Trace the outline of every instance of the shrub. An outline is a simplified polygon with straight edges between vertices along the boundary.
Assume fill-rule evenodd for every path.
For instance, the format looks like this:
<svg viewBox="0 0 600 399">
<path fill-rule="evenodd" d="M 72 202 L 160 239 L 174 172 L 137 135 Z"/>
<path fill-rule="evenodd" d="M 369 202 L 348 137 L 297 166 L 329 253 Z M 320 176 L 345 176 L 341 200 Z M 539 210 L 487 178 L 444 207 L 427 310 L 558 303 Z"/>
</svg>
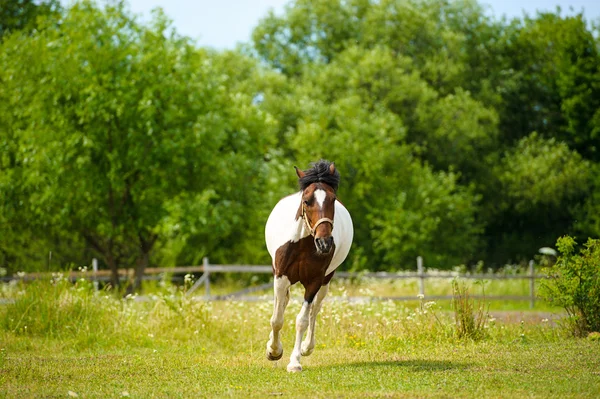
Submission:
<svg viewBox="0 0 600 399">
<path fill-rule="evenodd" d="M 556 262 L 553 266 L 545 269 L 548 278 L 542 282 L 540 289 L 540 296 L 550 302 L 564 308 L 568 315 L 566 326 L 575 336 L 584 337 L 591 332 L 600 332 L 600 240 L 589 238 L 579 255 L 575 253 L 576 242 L 571 236 L 565 236 L 558 239 L 557 246 L 560 253 Z"/>
</svg>

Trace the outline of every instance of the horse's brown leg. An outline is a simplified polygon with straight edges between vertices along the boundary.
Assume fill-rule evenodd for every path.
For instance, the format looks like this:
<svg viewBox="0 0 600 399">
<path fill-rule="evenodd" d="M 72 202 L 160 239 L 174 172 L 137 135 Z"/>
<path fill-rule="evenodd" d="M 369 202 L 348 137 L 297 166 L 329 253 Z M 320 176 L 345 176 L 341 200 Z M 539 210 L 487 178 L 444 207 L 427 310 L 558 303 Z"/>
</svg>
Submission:
<svg viewBox="0 0 600 399">
<path fill-rule="evenodd" d="M 268 360 L 279 360 L 283 354 L 283 349 L 279 334 L 283 326 L 285 309 L 289 301 L 289 296 L 290 280 L 285 276 L 280 277 L 276 277 L 274 281 L 274 310 L 270 322 L 272 329 L 268 343 L 267 341 L 266 354 Z"/>
<path fill-rule="evenodd" d="M 308 328 L 306 336 L 301 346 L 301 352 L 302 356 L 309 356 L 313 352 L 315 345 L 315 332 L 316 318 L 322 306 L 322 302 L 328 292 L 329 286 L 328 284 L 321 287 L 315 298 L 314 302 L 310 310 Z"/>
</svg>

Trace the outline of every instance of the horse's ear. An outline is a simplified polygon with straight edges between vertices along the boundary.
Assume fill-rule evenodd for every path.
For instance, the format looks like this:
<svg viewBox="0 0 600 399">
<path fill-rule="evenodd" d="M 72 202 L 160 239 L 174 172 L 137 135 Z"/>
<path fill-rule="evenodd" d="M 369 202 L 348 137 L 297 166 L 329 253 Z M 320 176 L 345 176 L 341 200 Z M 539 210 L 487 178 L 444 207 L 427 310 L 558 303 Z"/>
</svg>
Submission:
<svg viewBox="0 0 600 399">
<path fill-rule="evenodd" d="M 332 175 L 336 174 L 335 173 L 335 164 L 332 162 L 330 165 L 329 169 L 329 173 Z"/>
<path fill-rule="evenodd" d="M 299 178 L 303 178 L 305 175 L 305 174 L 302 170 L 298 169 L 295 165 L 294 167 L 296 171 L 296 173 Z"/>
</svg>

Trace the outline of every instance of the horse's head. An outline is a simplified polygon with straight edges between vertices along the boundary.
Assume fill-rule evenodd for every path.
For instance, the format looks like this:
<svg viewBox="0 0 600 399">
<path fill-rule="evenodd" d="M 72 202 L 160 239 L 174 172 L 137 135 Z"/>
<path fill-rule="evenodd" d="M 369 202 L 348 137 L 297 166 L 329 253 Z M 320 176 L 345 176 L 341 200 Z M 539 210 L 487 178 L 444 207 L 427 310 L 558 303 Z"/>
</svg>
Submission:
<svg viewBox="0 0 600 399">
<path fill-rule="evenodd" d="M 307 172 L 302 171 L 296 168 L 302 189 L 302 201 L 298 213 L 313 237 L 317 253 L 321 255 L 329 255 L 334 247 L 334 240 L 332 235 L 334 219 L 336 195 L 335 190 L 339 176 L 333 163 L 327 163 L 325 170 L 321 171 L 320 176 L 309 175 L 315 168 Z"/>
</svg>

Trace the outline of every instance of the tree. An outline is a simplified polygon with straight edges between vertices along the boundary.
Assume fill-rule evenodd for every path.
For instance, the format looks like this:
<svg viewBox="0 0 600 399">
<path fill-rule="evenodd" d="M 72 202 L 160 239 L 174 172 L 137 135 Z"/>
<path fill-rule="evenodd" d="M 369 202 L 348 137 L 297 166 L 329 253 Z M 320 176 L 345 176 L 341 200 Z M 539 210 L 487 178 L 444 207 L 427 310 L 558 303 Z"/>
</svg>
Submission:
<svg viewBox="0 0 600 399">
<path fill-rule="evenodd" d="M 507 140 L 513 142 L 527 136 L 535 131 L 547 138 L 555 138 L 564 142 L 588 159 L 599 162 L 600 155 L 597 143 L 600 136 L 598 125 L 600 104 L 600 60 L 597 43 L 582 14 L 566 18 L 552 13 L 541 13 L 535 18 L 527 18 L 502 39 L 503 47 L 504 83 L 499 84 L 498 90 L 502 96 L 502 103 L 500 109 L 502 133 Z"/>
<path fill-rule="evenodd" d="M 456 173 L 435 172 L 416 157 L 415 146 L 407 142 L 407 137 L 419 124 L 414 111 L 439 102 L 436 93 L 411 70 L 412 62 L 407 58 L 395 58 L 384 47 L 366 51 L 352 46 L 318 71 L 308 72 L 299 79 L 291 78 L 281 90 L 266 97 L 264 107 L 281 121 L 279 134 L 286 153 L 302 165 L 323 157 L 334 161 L 342 174 L 339 197 L 352 213 L 356 229 L 352 254 L 348 263 L 354 268 L 386 269 L 411 267 L 417 255 L 423 255 L 439 267 L 467 262 L 476 248 L 481 226 L 474 218 L 477 207 L 477 198 L 470 189 L 459 186 Z M 399 104 L 411 104 L 413 110 L 403 108 Z"/>
<path fill-rule="evenodd" d="M 1 53 L 3 69 L 0 79 L 6 83 L 4 93 L 14 114 L 20 116 L 18 152 L 23 173 L 18 182 L 31 194 L 25 200 L 33 225 L 42 226 L 56 232 L 71 232 L 83 238 L 102 258 L 112 271 L 112 283 L 118 285 L 117 272 L 118 266 L 136 264 L 134 289 L 139 287 L 142 275 L 155 246 L 189 226 L 190 234 L 200 234 L 205 240 L 204 251 L 233 235 L 248 211 L 246 207 L 266 177 L 260 163 L 269 146 L 272 121 L 252 103 L 252 85 L 238 86 L 228 82 L 238 77 L 221 69 L 222 63 L 214 54 L 196 48 L 190 41 L 175 34 L 164 15 L 158 10 L 150 26 L 140 25 L 126 12 L 122 3 L 100 9 L 87 1 L 69 8 L 59 26 L 49 25 L 29 36 L 13 35 L 4 42 Z"/>
<path fill-rule="evenodd" d="M 383 2 L 377 4 L 359 1 L 343 2 L 299 1 L 289 8 L 283 17 L 268 16 L 254 33 L 256 49 L 263 58 L 289 78 L 286 88 L 265 101 L 267 109 L 281 121 L 279 132 L 285 153 L 302 164 L 323 157 L 334 160 L 343 174 L 340 196 L 356 220 L 355 248 L 350 258 L 354 268 L 404 268 L 413 264 L 417 255 L 424 255 L 436 266 L 445 267 L 470 261 L 479 247 L 477 238 L 483 225 L 475 219 L 479 199 L 470 187 L 459 185 L 460 175 L 449 170 L 471 164 L 468 156 L 479 156 L 482 148 L 494 148 L 496 116 L 464 91 L 446 95 L 438 91 L 458 73 L 457 60 L 450 56 L 440 68 L 440 54 L 447 54 L 448 47 L 440 53 L 430 47 L 438 45 L 439 26 L 428 22 L 439 4 Z M 388 26 L 394 25 L 410 32 L 413 27 L 421 39 L 415 43 Z M 453 44 L 459 36 L 446 35 Z M 352 21 L 344 26 L 340 19 Z"/>
<path fill-rule="evenodd" d="M 60 3 L 55 0 L 51 0 L 39 2 L 31 0 L 0 0 L 0 38 L 12 31 L 16 31 L 24 29 L 33 29 L 36 25 L 36 17 L 52 14 L 57 14 L 60 9 Z"/>
<path fill-rule="evenodd" d="M 384 216 L 370 215 L 369 234 L 357 233 L 356 245 L 376 263 L 406 254 L 427 253 L 434 247 L 445 249 L 447 258 L 433 251 L 431 256 L 448 267 L 454 263 L 484 260 L 494 266 L 529 259 L 537 248 L 553 243 L 555 237 L 573 229 L 575 209 L 593 209 L 586 197 L 592 191 L 588 160 L 595 160 L 598 113 L 598 73 L 597 46 L 581 15 L 563 18 L 557 13 L 540 14 L 535 18 L 496 21 L 485 15 L 485 9 L 475 1 L 344 1 L 298 0 L 287 7 L 284 15 L 269 14 L 253 32 L 254 47 L 259 57 L 289 79 L 283 90 L 267 106 L 281 122 L 279 136 L 288 157 L 305 159 L 307 147 L 329 158 L 329 151 L 344 159 L 359 147 L 365 160 L 352 156 L 359 170 L 384 172 L 393 185 L 378 186 Z M 432 201 L 440 207 L 434 211 L 409 198 L 419 198 L 419 191 L 434 193 L 439 199 L 449 196 L 448 201 Z M 400 178 L 393 166 L 413 171 L 418 179 Z M 385 243 L 394 241 L 408 245 L 404 251 Z M 378 181 L 365 172 L 363 185 Z M 427 225 L 427 214 L 431 212 L 437 222 Z M 306 131 L 312 138 L 297 146 Z M 407 223 L 410 211 L 419 222 Z M 428 241 L 432 235 L 438 238 L 434 245 Z M 371 166 L 388 163 L 384 169 Z M 361 217 L 369 212 L 359 207 Z"/>
<path fill-rule="evenodd" d="M 557 232 L 573 230 L 575 204 L 582 203 L 588 194 L 591 183 L 590 163 L 582 158 L 580 154 L 570 149 L 565 143 L 552 139 L 545 139 L 534 133 L 528 137 L 521 139 L 514 148 L 507 150 L 495 165 L 493 175 L 498 178 L 493 182 L 498 186 L 495 191 L 496 198 L 487 210 L 486 217 L 489 221 L 487 232 L 490 236 L 488 251 L 490 258 L 498 262 L 506 258 L 506 254 L 512 252 L 512 261 L 526 260 L 527 254 L 534 254 L 544 243 L 553 241 Z"/>
</svg>

